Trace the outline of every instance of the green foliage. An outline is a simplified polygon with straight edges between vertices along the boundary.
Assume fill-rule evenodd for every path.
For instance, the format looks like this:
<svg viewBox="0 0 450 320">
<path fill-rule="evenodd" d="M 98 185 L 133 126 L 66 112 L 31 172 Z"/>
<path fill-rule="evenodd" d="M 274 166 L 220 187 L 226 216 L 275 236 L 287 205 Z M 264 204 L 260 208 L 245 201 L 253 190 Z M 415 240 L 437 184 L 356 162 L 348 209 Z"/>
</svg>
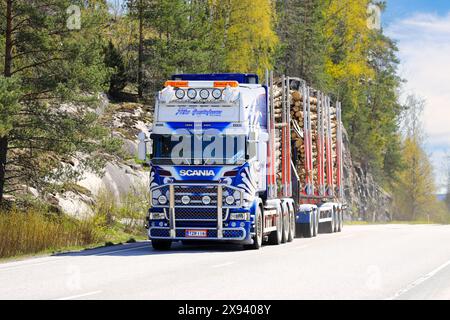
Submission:
<svg viewBox="0 0 450 320">
<path fill-rule="evenodd" d="M 114 69 L 114 73 L 110 76 L 109 87 L 108 93 L 113 96 L 117 95 L 121 91 L 124 89 L 127 83 L 127 76 L 124 62 L 123 58 L 118 50 L 110 40 L 105 50 L 105 65 L 110 68 Z"/>
<path fill-rule="evenodd" d="M 81 168 L 87 168 L 91 164 L 99 165 L 105 158 L 104 145 L 108 146 L 107 130 L 98 126 L 95 105 L 98 100 L 97 93 L 103 91 L 111 71 L 104 63 L 104 37 L 100 31 L 105 24 L 108 13 L 104 1 L 90 1 L 87 6 L 84 1 L 55 0 L 31 1 L 18 0 L 12 2 L 10 19 L 13 27 L 13 32 L 9 33 L 12 41 L 9 45 L 4 36 L 0 46 L 13 53 L 11 57 L 3 56 L 0 71 L 5 75 L 0 79 L 2 112 L 0 127 L 7 143 L 6 148 L 0 149 L 1 159 L 6 158 L 5 175 L 0 176 L 2 189 L 4 184 L 7 193 L 21 190 L 24 183 L 45 191 L 56 179 L 75 179 L 81 174 L 60 162 L 62 157 L 69 158 L 81 152 L 93 156 L 83 158 Z M 65 12 L 72 3 L 81 7 L 81 26 L 80 30 L 68 28 L 68 19 L 72 18 Z M 6 16 L 6 7 L 2 1 L 2 14 Z M 7 65 L 11 66 L 9 72 L 5 69 Z"/>
<path fill-rule="evenodd" d="M 18 81 L 14 78 L 7 78 L 0 74 L 0 137 L 6 136 L 13 128 L 14 122 L 20 107 L 19 102 L 19 98 L 21 94 L 18 88 Z"/>
</svg>

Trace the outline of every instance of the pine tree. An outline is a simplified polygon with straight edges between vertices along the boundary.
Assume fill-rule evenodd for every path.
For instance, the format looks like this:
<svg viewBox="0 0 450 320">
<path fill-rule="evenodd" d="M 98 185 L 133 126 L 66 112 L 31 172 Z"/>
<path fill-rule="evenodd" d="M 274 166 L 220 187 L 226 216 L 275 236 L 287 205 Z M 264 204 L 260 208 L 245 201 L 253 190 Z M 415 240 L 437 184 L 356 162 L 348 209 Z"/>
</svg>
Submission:
<svg viewBox="0 0 450 320">
<path fill-rule="evenodd" d="M 124 89 L 127 83 L 127 76 L 124 62 L 122 56 L 118 50 L 110 40 L 105 50 L 105 65 L 110 68 L 114 69 L 114 73 L 111 75 L 109 85 L 108 93 L 112 96 L 116 96 L 120 91 Z"/>
<path fill-rule="evenodd" d="M 89 1 L 89 6 L 85 6 L 83 1 L 53 0 L 5 0 L 0 3 L 0 10 L 7 19 L 2 19 L 0 27 L 5 33 L 0 42 L 5 54 L 2 59 L 0 87 L 3 91 L 0 95 L 1 113 L 6 115 L 1 117 L 0 148 L 0 201 L 5 193 L 21 190 L 24 183 L 40 188 L 45 188 L 54 179 L 60 177 L 72 178 L 77 174 L 60 162 L 61 157 L 69 157 L 79 151 L 96 155 L 103 149 L 96 141 L 103 139 L 104 132 L 95 125 L 96 116 L 92 109 L 60 104 L 69 101 L 85 101 L 84 105 L 94 101 L 85 94 L 101 91 L 108 78 L 109 72 L 103 63 L 101 26 L 107 11 L 104 1 Z M 83 19 L 78 19 L 78 8 Z"/>
</svg>

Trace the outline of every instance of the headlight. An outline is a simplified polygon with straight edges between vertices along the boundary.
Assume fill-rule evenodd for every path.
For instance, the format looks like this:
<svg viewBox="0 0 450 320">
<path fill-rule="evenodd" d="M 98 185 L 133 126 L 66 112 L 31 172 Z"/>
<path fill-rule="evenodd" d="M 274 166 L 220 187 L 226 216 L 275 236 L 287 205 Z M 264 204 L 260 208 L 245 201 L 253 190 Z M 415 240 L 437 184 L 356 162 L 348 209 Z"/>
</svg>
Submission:
<svg viewBox="0 0 450 320">
<path fill-rule="evenodd" d="M 202 199 L 202 203 L 205 205 L 209 205 L 211 202 L 211 198 L 208 196 L 203 196 Z"/>
<path fill-rule="evenodd" d="M 161 220 L 166 219 L 165 214 L 166 213 L 160 212 L 154 212 L 150 213 L 150 220 Z"/>
<path fill-rule="evenodd" d="M 230 205 L 234 204 L 235 200 L 236 199 L 232 196 L 227 196 L 225 200 L 228 205 Z"/>
<path fill-rule="evenodd" d="M 222 96 L 222 90 L 218 89 L 214 89 L 212 92 L 212 96 L 216 99 L 220 99 Z"/>
<path fill-rule="evenodd" d="M 182 99 L 185 97 L 185 91 L 182 89 L 177 89 L 175 93 L 175 96 L 179 99 L 181 100 Z"/>
<path fill-rule="evenodd" d="M 203 88 L 200 92 L 200 96 L 202 99 L 206 99 L 208 98 L 210 94 L 208 90 L 204 89 Z"/>
<path fill-rule="evenodd" d="M 189 89 L 187 93 L 188 97 L 191 99 L 195 99 L 197 95 L 197 91 L 194 89 Z"/>
<path fill-rule="evenodd" d="M 167 199 L 166 196 L 162 195 L 158 197 L 158 200 L 159 204 L 163 205 L 167 203 Z"/>
<path fill-rule="evenodd" d="M 189 196 L 183 196 L 181 199 L 181 200 L 184 205 L 188 205 L 189 204 L 191 199 L 190 198 Z"/>
<path fill-rule="evenodd" d="M 250 220 L 250 214 L 247 212 L 238 212 L 236 213 L 230 213 L 229 219 L 232 220 L 242 220 L 246 221 Z"/>
</svg>

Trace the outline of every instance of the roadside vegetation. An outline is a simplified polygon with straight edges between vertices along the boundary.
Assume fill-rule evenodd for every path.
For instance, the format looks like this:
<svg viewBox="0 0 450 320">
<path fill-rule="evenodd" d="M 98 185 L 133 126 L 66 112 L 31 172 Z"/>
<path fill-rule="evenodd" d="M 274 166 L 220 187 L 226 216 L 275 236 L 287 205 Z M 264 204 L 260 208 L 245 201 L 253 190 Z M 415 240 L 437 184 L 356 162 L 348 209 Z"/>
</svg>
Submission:
<svg viewBox="0 0 450 320">
<path fill-rule="evenodd" d="M 37 202 L 27 203 L 26 208 L 22 205 L 0 210 L 0 259 L 43 253 L 50 253 L 127 242 L 132 242 L 145 239 L 144 219 L 146 210 L 145 194 L 138 192 L 130 192 L 118 202 L 110 192 L 100 191 L 92 214 L 81 217 L 71 217 L 61 212 L 57 212 L 46 204 Z"/>
</svg>

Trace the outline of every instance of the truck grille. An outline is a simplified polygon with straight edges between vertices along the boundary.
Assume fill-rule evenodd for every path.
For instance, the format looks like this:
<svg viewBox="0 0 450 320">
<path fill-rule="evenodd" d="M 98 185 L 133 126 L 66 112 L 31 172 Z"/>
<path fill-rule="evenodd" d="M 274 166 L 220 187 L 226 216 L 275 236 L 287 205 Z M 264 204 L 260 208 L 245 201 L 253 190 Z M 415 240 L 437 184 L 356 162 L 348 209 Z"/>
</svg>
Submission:
<svg viewBox="0 0 450 320">
<path fill-rule="evenodd" d="M 175 214 L 176 220 L 201 220 L 205 221 L 209 220 L 216 221 L 217 219 L 217 208 L 205 208 L 199 207 L 197 208 L 183 207 L 180 208 L 175 208 Z M 223 210 L 223 218 L 225 221 L 226 215 L 226 210 Z"/>
</svg>

